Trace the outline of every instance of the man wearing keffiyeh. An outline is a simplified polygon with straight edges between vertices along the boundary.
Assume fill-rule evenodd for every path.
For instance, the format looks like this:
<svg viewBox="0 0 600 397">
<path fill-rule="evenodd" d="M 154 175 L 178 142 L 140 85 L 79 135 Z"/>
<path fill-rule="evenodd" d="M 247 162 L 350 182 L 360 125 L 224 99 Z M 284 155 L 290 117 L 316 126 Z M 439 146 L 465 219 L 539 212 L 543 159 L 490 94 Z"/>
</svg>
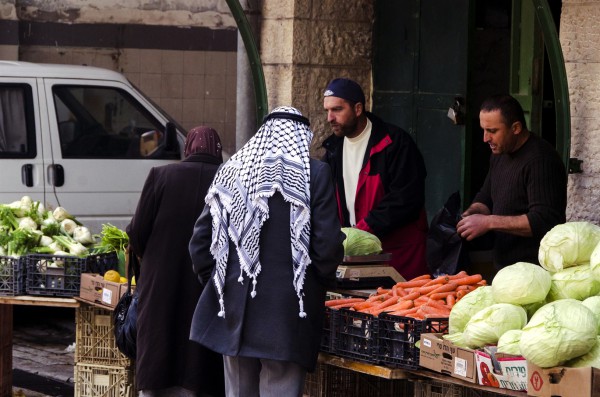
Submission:
<svg viewBox="0 0 600 397">
<path fill-rule="evenodd" d="M 306 371 L 314 369 L 320 344 L 326 288 L 334 283 L 336 270 L 343 257 L 343 241 L 329 168 L 325 163 L 309 158 L 309 148 L 312 136 L 308 120 L 295 108 L 284 106 L 275 109 L 269 114 L 256 134 L 218 171 L 205 199 L 206 205 L 195 226 L 190 248 L 194 271 L 205 288 L 195 311 L 189 338 L 224 355 L 227 396 L 301 396 Z"/>
</svg>

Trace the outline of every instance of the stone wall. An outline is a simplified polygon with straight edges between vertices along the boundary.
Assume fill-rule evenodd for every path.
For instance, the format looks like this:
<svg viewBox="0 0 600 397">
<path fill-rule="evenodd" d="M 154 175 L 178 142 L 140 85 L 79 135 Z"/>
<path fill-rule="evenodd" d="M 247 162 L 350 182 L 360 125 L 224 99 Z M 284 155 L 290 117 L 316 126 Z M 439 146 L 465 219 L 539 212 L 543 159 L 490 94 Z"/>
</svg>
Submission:
<svg viewBox="0 0 600 397">
<path fill-rule="evenodd" d="M 280 105 L 292 104 L 311 120 L 311 126 L 316 135 L 313 144 L 313 151 L 318 155 L 317 150 L 323 139 L 331 133 L 327 125 L 323 107 L 323 92 L 327 82 L 336 77 L 349 77 L 359 82 L 364 88 L 366 97 L 370 98 L 371 90 L 371 72 L 373 0 L 263 0 L 263 24 L 261 40 L 261 55 L 267 84 L 268 98 L 270 108 Z"/>
<path fill-rule="evenodd" d="M 571 119 L 571 156 L 583 160 L 583 173 L 569 175 L 567 219 L 571 221 L 584 220 L 600 224 L 600 156 L 600 98 L 600 24 L 600 1 L 563 0 L 560 27 L 560 39 L 565 61 L 569 88 Z"/>
</svg>

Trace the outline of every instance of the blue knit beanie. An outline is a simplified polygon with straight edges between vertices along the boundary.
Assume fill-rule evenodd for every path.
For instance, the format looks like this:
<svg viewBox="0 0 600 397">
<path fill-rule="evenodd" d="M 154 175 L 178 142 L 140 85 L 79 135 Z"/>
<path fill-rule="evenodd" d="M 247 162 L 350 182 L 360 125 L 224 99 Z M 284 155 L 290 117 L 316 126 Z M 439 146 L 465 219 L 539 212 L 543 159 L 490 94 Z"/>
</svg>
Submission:
<svg viewBox="0 0 600 397">
<path fill-rule="evenodd" d="M 349 101 L 355 103 L 360 103 L 365 105 L 365 98 L 364 93 L 362 89 L 359 84 L 352 80 L 345 78 L 336 78 L 329 83 L 324 92 L 324 97 L 332 96 L 341 98 Z"/>
</svg>

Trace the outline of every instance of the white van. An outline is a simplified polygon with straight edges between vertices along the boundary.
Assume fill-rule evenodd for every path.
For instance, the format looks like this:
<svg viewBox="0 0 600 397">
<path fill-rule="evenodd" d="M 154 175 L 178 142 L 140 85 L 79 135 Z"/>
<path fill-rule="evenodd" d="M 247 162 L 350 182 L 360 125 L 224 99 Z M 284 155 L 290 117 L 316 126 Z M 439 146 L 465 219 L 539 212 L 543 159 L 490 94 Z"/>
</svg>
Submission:
<svg viewBox="0 0 600 397">
<path fill-rule="evenodd" d="M 63 207 L 94 232 L 99 232 L 102 223 L 110 223 L 121 228 L 126 226 L 134 212 L 145 180 L 151 167 L 181 160 L 186 131 L 119 73 L 95 67 L 0 61 L 0 203 L 10 203 L 26 195 L 45 204 L 48 208 Z"/>
</svg>

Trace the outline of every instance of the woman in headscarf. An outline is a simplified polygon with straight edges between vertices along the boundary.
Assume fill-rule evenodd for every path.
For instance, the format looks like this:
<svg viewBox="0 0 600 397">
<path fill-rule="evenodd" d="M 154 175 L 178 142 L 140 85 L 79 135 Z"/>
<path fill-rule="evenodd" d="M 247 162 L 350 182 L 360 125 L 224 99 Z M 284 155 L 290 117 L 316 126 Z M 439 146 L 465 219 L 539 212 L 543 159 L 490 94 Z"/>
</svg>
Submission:
<svg viewBox="0 0 600 397">
<path fill-rule="evenodd" d="M 224 355 L 226 394 L 230 396 L 301 396 L 306 372 L 315 369 L 323 323 L 325 290 L 334 283 L 336 270 L 343 257 L 343 241 L 329 168 L 327 164 L 309 158 L 309 148 L 312 136 L 308 121 L 293 107 L 278 107 L 269 114 L 259 130 L 217 173 L 206 197 L 206 206 L 194 228 L 190 249 L 194 270 L 205 287 L 192 320 L 191 339 Z"/>
<path fill-rule="evenodd" d="M 127 229 L 130 240 L 130 247 L 141 259 L 140 276 L 136 287 L 139 294 L 137 328 L 136 386 L 142 396 L 158 397 L 171 396 L 219 396 L 224 394 L 223 366 L 221 356 L 189 340 L 190 325 L 195 305 L 202 291 L 202 287 L 194 276 L 188 246 L 195 222 L 204 207 L 204 198 L 222 159 L 222 147 L 217 131 L 208 127 L 196 127 L 187 134 L 184 150 L 184 159 L 178 163 L 152 168 L 147 178 L 134 216 Z"/>
</svg>

